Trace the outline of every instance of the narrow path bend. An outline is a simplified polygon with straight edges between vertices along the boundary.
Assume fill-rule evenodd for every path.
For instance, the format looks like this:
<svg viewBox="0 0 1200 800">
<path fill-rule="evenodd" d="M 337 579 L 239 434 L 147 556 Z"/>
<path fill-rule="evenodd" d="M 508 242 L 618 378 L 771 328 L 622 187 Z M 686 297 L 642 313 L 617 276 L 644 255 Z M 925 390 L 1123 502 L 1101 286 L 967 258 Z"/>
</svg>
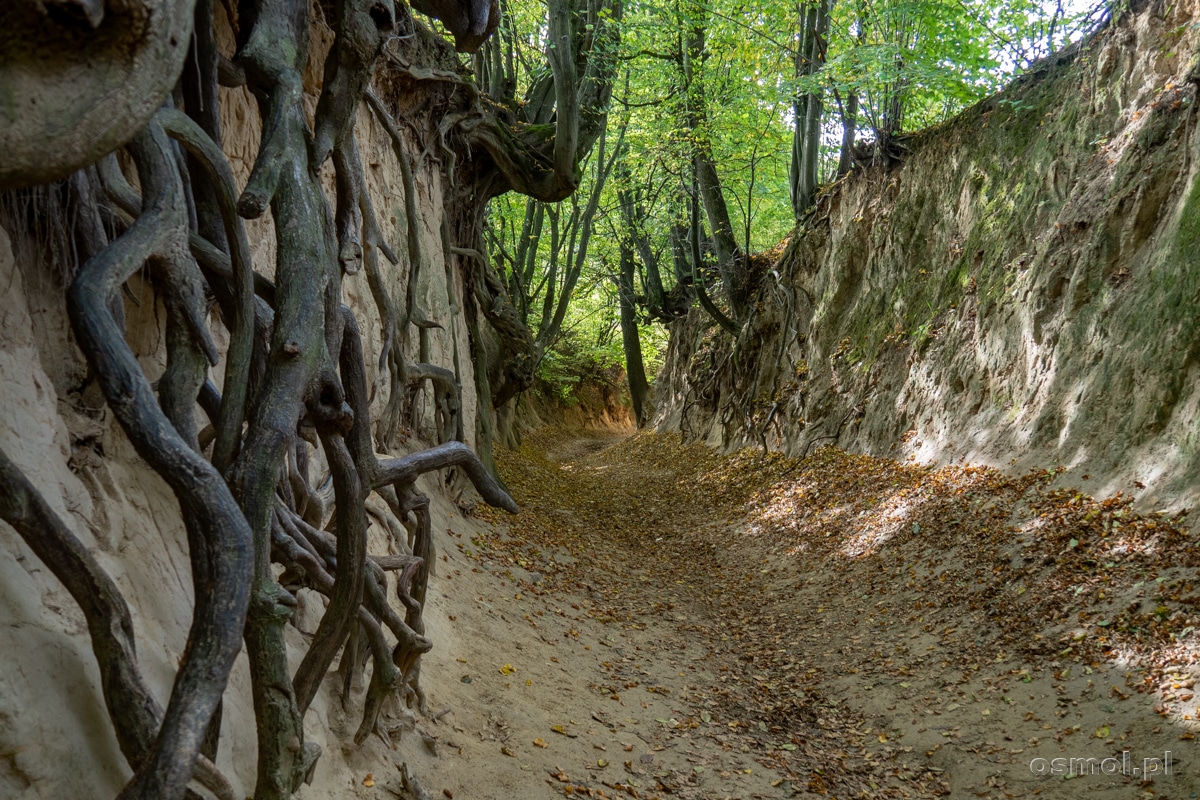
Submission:
<svg viewBox="0 0 1200 800">
<path fill-rule="evenodd" d="M 1200 764 L 1194 757 L 1196 649 L 1185 634 L 1195 538 L 1175 520 L 1136 517 L 1125 506 L 1077 503 L 1077 517 L 1040 474 L 1012 480 L 990 470 L 930 470 L 826 450 L 802 463 L 748 454 L 725 458 L 671 436 L 643 434 L 627 439 L 543 430 L 518 453 L 501 454 L 501 471 L 523 509 L 518 518 L 485 517 L 492 525 L 469 541 L 450 527 L 455 546 L 440 586 L 451 613 L 447 644 L 431 668 L 462 671 L 461 681 L 432 699 L 452 707 L 450 732 L 432 732 L 470 766 L 476 783 L 463 779 L 463 762 L 444 757 L 427 765 L 435 781 L 478 798 L 598 797 L 761 798 L 816 797 L 1196 797 Z M 1146 784 L 1140 774 L 1088 774 L 1069 781 L 1030 768 L 1034 759 L 1125 757 L 1122 767 L 1173 750 L 1172 774 Z M 1101 569 L 1087 549 L 1103 546 L 1083 539 L 1092 518 L 1119 513 L 1131 539 L 1149 544 L 1140 560 Z M 1116 610 L 1137 602 L 1154 607 L 1163 629 L 1127 624 L 1128 635 L 1117 633 Z M 1166 586 L 1181 601 L 1168 619 L 1153 592 Z M 1031 519 L 1047 520 L 1027 542 L 1020 537 Z"/>
</svg>

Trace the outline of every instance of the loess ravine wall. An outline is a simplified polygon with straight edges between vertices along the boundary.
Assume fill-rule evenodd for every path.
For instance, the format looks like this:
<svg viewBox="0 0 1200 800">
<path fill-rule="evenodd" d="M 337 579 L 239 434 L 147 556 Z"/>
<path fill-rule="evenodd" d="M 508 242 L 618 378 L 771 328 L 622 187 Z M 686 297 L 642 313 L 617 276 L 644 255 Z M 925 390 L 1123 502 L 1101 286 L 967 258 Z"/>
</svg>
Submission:
<svg viewBox="0 0 1200 800">
<path fill-rule="evenodd" d="M 908 138 L 898 164 L 859 169 L 822 193 L 813 216 L 799 228 L 781 260 L 761 280 L 754 314 L 734 342 L 696 310 L 673 328 L 668 362 L 658 382 L 659 424 L 728 448 L 757 444 L 798 456 L 829 442 L 855 451 L 935 462 L 963 460 L 1013 468 L 1067 466 L 1066 480 L 1090 491 L 1134 493 L 1147 506 L 1188 506 L 1200 498 L 1200 192 L 1197 114 L 1199 7 L 1186 3 L 1141 5 L 1086 43 L 1041 62 L 1013 85 L 943 125 Z"/>
</svg>

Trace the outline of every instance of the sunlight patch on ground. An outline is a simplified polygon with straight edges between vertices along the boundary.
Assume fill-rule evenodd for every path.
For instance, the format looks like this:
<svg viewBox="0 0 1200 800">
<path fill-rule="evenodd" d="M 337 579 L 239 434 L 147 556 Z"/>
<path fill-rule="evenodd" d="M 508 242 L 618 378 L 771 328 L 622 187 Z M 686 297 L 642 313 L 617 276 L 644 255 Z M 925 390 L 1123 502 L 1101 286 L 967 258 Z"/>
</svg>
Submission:
<svg viewBox="0 0 1200 800">
<path fill-rule="evenodd" d="M 874 519 L 866 523 L 860 532 L 850 535 L 841 549 L 842 554 L 852 559 L 874 554 L 878 548 L 889 540 L 903 527 L 914 525 L 911 521 L 913 514 L 922 504 L 918 501 L 914 502 L 902 495 L 894 495 L 885 502 L 878 512 L 872 515 Z"/>
<path fill-rule="evenodd" d="M 1175 569 L 1200 562 L 1200 547 L 1179 516 L 1135 513 L 1128 494 L 1097 499 L 1075 488 L 1056 488 L 1060 469 L 1033 470 L 1015 477 L 987 467 L 951 465 L 937 469 L 823 448 L 802 461 L 761 459 L 759 452 L 748 451 L 715 461 L 695 487 L 740 505 L 745 515 L 738 532 L 745 542 L 763 543 L 772 552 L 815 571 L 871 560 L 907 574 L 911 587 L 943 607 L 968 607 L 982 610 L 1012 636 L 1047 634 L 1055 651 L 1102 661 L 1116 648 L 1134 646 L 1144 664 L 1161 660 L 1150 654 L 1190 625 L 1200 626 L 1192 617 L 1197 585 Z"/>
</svg>

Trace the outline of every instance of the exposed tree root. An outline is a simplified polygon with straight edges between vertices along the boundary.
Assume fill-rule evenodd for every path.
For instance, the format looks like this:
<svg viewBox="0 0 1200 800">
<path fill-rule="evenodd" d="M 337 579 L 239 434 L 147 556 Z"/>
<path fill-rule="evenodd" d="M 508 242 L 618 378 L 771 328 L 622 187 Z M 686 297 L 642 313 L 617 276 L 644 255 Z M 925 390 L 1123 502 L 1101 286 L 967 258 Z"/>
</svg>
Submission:
<svg viewBox="0 0 1200 800">
<path fill-rule="evenodd" d="M 116 584 L 88 550 L 6 455 L 0 450 L 0 517 L 12 527 L 76 600 L 85 616 L 100 672 L 102 690 L 119 745 L 131 768 L 137 769 L 150 753 L 164 713 L 147 686 L 138 667 L 132 621 L 128 607 Z M 204 756 L 196 756 L 194 779 L 222 800 L 235 800 L 236 794 L 226 777 Z"/>
<path fill-rule="evenodd" d="M 113 412 L 141 456 L 170 484 L 180 503 L 188 533 L 197 593 L 193 626 L 157 741 L 122 796 L 132 798 L 182 797 L 210 718 L 218 703 L 237 652 L 246 613 L 251 562 L 249 530 L 226 485 L 210 463 L 185 441 L 189 431 L 177 431 L 161 408 L 111 313 L 108 301 L 131 274 L 149 259 L 162 265 L 168 278 L 178 278 L 184 284 L 173 286 L 176 306 L 173 326 L 200 340 L 193 346 L 211 347 L 201 326 L 193 287 L 199 276 L 187 250 L 187 215 L 179 180 L 163 129 L 153 124 L 135 139 L 133 152 L 145 190 L 144 212 L 128 231 L 83 267 L 69 291 L 68 301 L 77 340 L 93 368 Z M 168 359 L 188 344 L 180 334 Z"/>
</svg>

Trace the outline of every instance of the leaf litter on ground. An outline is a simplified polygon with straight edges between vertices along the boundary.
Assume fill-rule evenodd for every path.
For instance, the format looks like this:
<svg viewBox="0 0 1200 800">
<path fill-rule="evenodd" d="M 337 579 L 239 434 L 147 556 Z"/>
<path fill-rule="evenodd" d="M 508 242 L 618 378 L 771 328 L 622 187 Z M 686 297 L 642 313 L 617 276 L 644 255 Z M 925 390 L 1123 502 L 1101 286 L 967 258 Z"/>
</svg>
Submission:
<svg viewBox="0 0 1200 800">
<path fill-rule="evenodd" d="M 687 681 L 674 716 L 659 719 L 663 739 L 707 740 L 721 752 L 744 752 L 782 776 L 779 796 L 936 797 L 967 790 L 979 796 L 1074 796 L 1021 771 L 1022 756 L 1081 734 L 1079 701 L 1154 697 L 1155 727 L 1140 718 L 1119 732 L 1107 718 L 1087 725 L 1091 740 L 1131 745 L 1150 734 L 1195 737 L 1199 549 L 1184 516 L 1138 512 L 1125 494 L 1099 499 L 1055 485 L 1056 468 L 1010 476 L 993 468 L 955 465 L 933 468 L 823 448 L 802 461 L 749 450 L 725 456 L 675 435 L 642 433 L 623 439 L 547 428 L 527 437 L 520 451 L 498 453 L 501 472 L 525 512 L 510 519 L 479 510 L 496 530 L 470 543 L 476 554 L 519 580 L 522 592 L 568 603 L 569 612 L 618 629 L 651 632 L 669 628 L 703 653 L 686 665 Z M 608 682 L 591 687 L 598 696 L 619 702 L 633 689 L 665 694 L 671 690 L 625 657 L 611 659 Z M 655 775 L 657 790 L 698 797 L 696 780 L 715 771 Z M 1057 694 L 1049 710 L 1020 688 Z M 1036 733 L 997 731 L 1013 718 Z M 1125 779 L 1118 790 L 1146 791 Z M 981 757 L 963 767 L 963 753 Z"/>
</svg>

